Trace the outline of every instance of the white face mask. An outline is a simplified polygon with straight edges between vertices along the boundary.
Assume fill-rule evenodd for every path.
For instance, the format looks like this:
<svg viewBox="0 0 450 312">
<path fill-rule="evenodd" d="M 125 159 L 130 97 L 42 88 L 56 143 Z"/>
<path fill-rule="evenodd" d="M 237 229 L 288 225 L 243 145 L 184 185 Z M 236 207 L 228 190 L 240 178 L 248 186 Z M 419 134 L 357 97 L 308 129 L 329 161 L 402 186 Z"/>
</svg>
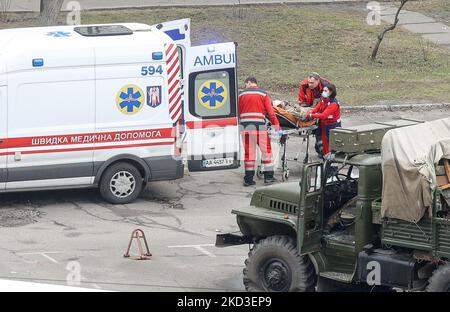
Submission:
<svg viewBox="0 0 450 312">
<path fill-rule="evenodd" d="M 322 97 L 327 98 L 329 97 L 329 93 L 324 91 L 322 93 Z"/>
</svg>

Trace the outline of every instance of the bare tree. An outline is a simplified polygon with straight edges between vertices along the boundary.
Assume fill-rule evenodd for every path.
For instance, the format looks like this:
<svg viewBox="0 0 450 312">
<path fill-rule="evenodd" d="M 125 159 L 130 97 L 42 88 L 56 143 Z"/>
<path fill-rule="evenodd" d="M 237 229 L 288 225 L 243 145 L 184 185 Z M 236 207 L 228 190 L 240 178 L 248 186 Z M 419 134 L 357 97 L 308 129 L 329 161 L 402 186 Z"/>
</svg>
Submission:
<svg viewBox="0 0 450 312">
<path fill-rule="evenodd" d="M 10 8 L 12 0 L 0 0 L 0 21 L 7 22 L 8 20 L 8 12 Z"/>
<path fill-rule="evenodd" d="M 401 0 L 401 2 L 394 19 L 394 23 L 389 26 L 382 31 L 378 36 L 377 41 L 373 49 L 371 57 L 371 61 L 375 61 L 377 56 L 378 51 L 381 43 L 386 33 L 395 29 L 399 21 L 399 15 L 404 6 L 409 0 Z"/>
<path fill-rule="evenodd" d="M 64 0 L 41 0 L 40 3 L 40 16 L 39 23 L 44 26 L 48 26 L 56 24 L 59 13 L 61 10 Z"/>
</svg>

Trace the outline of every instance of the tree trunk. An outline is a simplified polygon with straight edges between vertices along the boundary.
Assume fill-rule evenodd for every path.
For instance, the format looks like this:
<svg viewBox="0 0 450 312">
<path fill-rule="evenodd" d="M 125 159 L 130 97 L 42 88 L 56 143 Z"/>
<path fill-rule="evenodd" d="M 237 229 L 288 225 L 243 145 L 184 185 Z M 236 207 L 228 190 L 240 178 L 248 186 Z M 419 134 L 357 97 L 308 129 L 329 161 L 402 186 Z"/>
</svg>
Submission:
<svg viewBox="0 0 450 312">
<path fill-rule="evenodd" d="M 8 15 L 12 0 L 0 0 L 0 21 L 4 22 L 8 22 Z"/>
<path fill-rule="evenodd" d="M 40 15 L 39 23 L 43 26 L 49 26 L 54 25 L 57 23 L 57 19 L 60 11 L 62 7 L 64 0 L 41 0 Z"/>
<path fill-rule="evenodd" d="M 397 11 L 394 19 L 394 23 L 383 30 L 378 36 L 377 41 L 373 49 L 371 57 L 371 61 L 375 61 L 377 56 L 378 51 L 382 41 L 384 38 L 385 34 L 389 31 L 391 31 L 396 28 L 397 25 L 399 21 L 398 15 L 399 17 L 400 12 L 404 6 L 409 0 L 401 0 L 401 3 Z"/>
</svg>

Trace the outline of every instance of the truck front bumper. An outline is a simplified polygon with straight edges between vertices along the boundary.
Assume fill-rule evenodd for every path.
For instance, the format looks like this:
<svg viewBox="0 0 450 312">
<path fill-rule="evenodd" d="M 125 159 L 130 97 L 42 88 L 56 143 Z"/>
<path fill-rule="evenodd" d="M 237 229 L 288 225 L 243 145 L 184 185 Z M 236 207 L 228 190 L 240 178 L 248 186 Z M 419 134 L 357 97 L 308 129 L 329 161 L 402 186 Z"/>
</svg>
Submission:
<svg viewBox="0 0 450 312">
<path fill-rule="evenodd" d="M 220 248 L 238 245 L 249 244 L 253 244 L 254 242 L 252 237 L 248 236 L 234 234 L 230 233 L 225 233 L 227 234 L 218 234 L 216 237 L 216 241 L 215 246 Z"/>
</svg>

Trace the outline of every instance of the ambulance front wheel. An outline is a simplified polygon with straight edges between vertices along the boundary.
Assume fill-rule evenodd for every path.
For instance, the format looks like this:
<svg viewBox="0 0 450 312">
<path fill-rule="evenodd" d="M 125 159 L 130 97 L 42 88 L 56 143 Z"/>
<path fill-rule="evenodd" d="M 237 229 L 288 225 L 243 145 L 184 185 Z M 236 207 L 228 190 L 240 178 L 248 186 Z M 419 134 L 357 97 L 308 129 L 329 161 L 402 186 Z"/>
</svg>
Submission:
<svg viewBox="0 0 450 312">
<path fill-rule="evenodd" d="M 100 184 L 100 193 L 105 200 L 113 204 L 126 204 L 131 202 L 139 196 L 142 190 L 143 184 L 143 179 L 141 174 L 137 168 L 130 164 L 126 163 L 116 163 L 108 168 L 103 175 Z"/>
</svg>

